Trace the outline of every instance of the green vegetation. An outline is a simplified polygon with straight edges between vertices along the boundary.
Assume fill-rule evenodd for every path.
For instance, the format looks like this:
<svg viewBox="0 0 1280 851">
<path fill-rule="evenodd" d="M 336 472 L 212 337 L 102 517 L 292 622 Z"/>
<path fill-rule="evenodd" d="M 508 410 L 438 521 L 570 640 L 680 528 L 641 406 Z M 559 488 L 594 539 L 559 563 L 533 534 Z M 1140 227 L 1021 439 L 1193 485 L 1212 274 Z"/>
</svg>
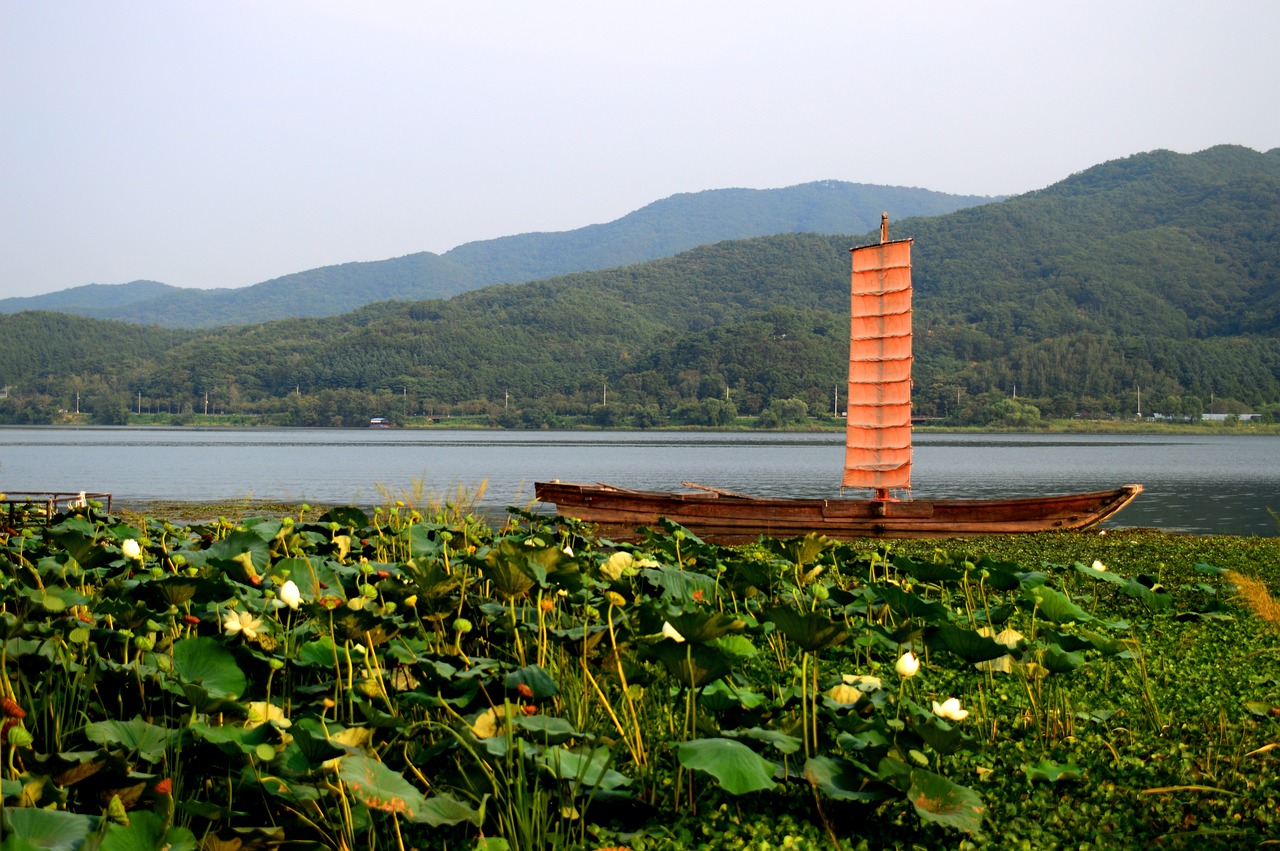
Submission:
<svg viewBox="0 0 1280 851">
<path fill-rule="evenodd" d="M 370 515 L 350 507 L 175 525 L 162 519 L 106 517 L 91 505 L 41 525 L 0 530 L 0 712 L 5 719 L 0 766 L 0 848 L 381 848 L 530 849 L 1017 848 L 1250 847 L 1280 839 L 1280 682 L 1273 659 L 1280 650 L 1279 538 L 1193 538 L 1130 530 L 937 542 L 833 542 L 817 536 L 732 548 L 709 545 L 675 525 L 651 530 L 638 545 L 611 545 L 577 522 L 517 512 L 498 530 L 469 514 L 464 503 L 424 505 L 391 496 Z"/>
<path fill-rule="evenodd" d="M 490 287 L 440 301 L 375 304 L 341 316 L 184 333 L 37 312 L 0 317 L 0 385 L 11 388 L 0 404 L 0 422 L 51 422 L 75 408 L 110 423 L 128 409 L 187 422 L 197 413 L 233 413 L 276 425 L 363 427 L 371 417 L 477 417 L 494 426 L 536 428 L 587 421 L 602 426 L 718 425 L 736 416 L 779 421 L 782 403 L 797 399 L 815 417 L 843 404 L 847 351 L 848 237 L 791 234 L 710 245 L 642 265 L 527 284 Z M 1139 410 L 1175 416 L 1253 411 L 1273 417 L 1280 406 L 1280 149 L 1268 154 L 1226 146 L 1187 156 L 1158 151 L 1099 166 L 1039 192 L 938 217 L 895 222 L 892 236 L 916 238 L 915 412 L 933 423 L 1026 428 L 1045 420 L 1131 418 Z"/>
<path fill-rule="evenodd" d="M 897 216 L 937 215 L 993 200 L 983 196 L 957 196 L 920 189 L 821 181 L 777 190 L 726 189 L 676 195 L 651 204 L 616 221 L 557 233 L 531 233 L 463 244 L 441 255 L 423 252 L 381 261 L 348 263 L 296 273 L 248 287 L 219 291 L 184 290 L 142 280 L 119 286 L 90 285 L 43 296 L 0 300 L 0 314 L 29 310 L 54 310 L 98 318 L 185 328 L 259 323 L 276 319 L 335 315 L 376 301 L 442 298 L 494 284 L 523 282 L 594 269 L 614 268 L 669 256 L 704 244 L 780 233 L 807 232 L 835 234 L 861 232 L 878 225 L 881 210 L 893 210 Z"/>
</svg>

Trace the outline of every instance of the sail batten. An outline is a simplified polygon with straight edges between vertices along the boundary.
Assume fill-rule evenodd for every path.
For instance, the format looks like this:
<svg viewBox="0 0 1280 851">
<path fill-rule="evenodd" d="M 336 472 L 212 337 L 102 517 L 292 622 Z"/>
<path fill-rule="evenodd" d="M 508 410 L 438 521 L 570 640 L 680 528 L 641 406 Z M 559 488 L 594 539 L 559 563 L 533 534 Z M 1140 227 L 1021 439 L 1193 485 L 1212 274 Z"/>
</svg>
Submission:
<svg viewBox="0 0 1280 851">
<path fill-rule="evenodd" d="M 887 241 L 887 225 L 882 225 L 882 242 L 852 250 L 850 350 L 845 465 L 842 486 L 889 490 L 911 488 L 911 402 L 912 329 L 910 240 Z"/>
</svg>

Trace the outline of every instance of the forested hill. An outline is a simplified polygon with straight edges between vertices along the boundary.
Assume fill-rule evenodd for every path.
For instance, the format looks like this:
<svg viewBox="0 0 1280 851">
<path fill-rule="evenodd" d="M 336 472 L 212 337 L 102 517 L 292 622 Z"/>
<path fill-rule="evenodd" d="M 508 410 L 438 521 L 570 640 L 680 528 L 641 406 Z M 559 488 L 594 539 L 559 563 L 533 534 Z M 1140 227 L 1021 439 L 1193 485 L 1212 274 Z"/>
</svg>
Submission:
<svg viewBox="0 0 1280 851">
<path fill-rule="evenodd" d="M 205 327 L 259 323 L 279 318 L 335 315 L 376 301 L 442 298 L 493 284 L 523 282 L 594 269 L 614 268 L 669 256 L 708 243 L 782 233 L 805 232 L 837 234 L 862 232 L 878 221 L 881 210 L 892 209 L 900 215 L 936 215 L 995 200 L 987 197 L 950 195 L 921 189 L 823 181 L 779 189 L 724 189 L 676 195 L 650 204 L 618 220 L 564 232 L 527 234 L 467 243 L 440 255 L 424 252 L 381 261 L 347 263 L 292 274 L 247 287 L 212 291 L 176 288 L 148 281 L 119 285 L 90 285 L 41 296 L 0 300 L 0 313 L 47 310 L 172 327 Z"/>
<path fill-rule="evenodd" d="M 717 243 L 650 263 L 526 284 L 490 287 L 445 300 L 376 304 L 342 316 L 197 332 L 165 332 L 165 352 L 146 365 L 147 350 L 139 344 L 128 361 L 88 376 L 83 351 L 47 361 L 24 357 L 22 342 L 48 333 L 53 313 L 0 317 L 0 383 L 13 386 L 7 410 L 37 412 L 68 403 L 72 379 L 100 392 L 103 408 L 131 405 L 139 391 L 160 409 L 187 410 L 207 392 L 225 408 L 284 424 L 358 424 L 379 413 L 487 413 L 503 425 L 553 425 L 562 414 L 590 414 L 603 423 L 722 422 L 728 414 L 781 413 L 831 410 L 833 389 L 843 388 L 847 353 L 849 246 L 874 238 L 791 234 Z M 1275 407 L 1280 396 L 1280 153 L 1221 146 L 1191 156 L 1157 151 L 1103 164 L 1035 193 L 938 217 L 891 220 L 891 238 L 915 238 L 916 413 L 974 423 L 1025 416 L 1029 404 L 1048 414 L 1133 415 L 1140 386 L 1145 409 L 1177 414 L 1220 406 Z"/>
</svg>

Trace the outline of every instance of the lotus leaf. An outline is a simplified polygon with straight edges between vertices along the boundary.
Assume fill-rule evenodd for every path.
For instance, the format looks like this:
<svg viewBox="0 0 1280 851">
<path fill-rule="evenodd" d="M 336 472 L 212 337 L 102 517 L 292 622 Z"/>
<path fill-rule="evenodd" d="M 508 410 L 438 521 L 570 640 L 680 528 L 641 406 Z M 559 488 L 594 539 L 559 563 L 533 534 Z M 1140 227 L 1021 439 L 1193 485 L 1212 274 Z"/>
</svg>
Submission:
<svg viewBox="0 0 1280 851">
<path fill-rule="evenodd" d="M 892 585 L 878 585 L 870 585 L 892 610 L 902 616 L 931 623 L 939 623 L 948 621 L 949 611 L 939 603 L 926 600 Z"/>
<path fill-rule="evenodd" d="M 1042 759 L 1038 763 L 1023 765 L 1023 770 L 1029 782 L 1041 781 L 1054 784 L 1062 780 L 1074 780 L 1083 778 L 1083 773 L 1077 765 L 1069 763 L 1060 764 L 1048 759 Z"/>
<path fill-rule="evenodd" d="M 166 749 L 175 739 L 177 735 L 175 731 L 149 723 L 139 718 L 126 722 L 111 720 L 87 724 L 84 729 L 86 738 L 110 750 L 120 746 L 130 753 L 137 753 L 139 757 L 145 761 L 154 763 L 164 759 Z"/>
<path fill-rule="evenodd" d="M 757 727 L 753 727 L 744 730 L 726 731 L 722 735 L 731 738 L 746 737 L 769 745 L 785 756 L 798 752 L 803 747 L 802 739 L 773 730 Z"/>
<path fill-rule="evenodd" d="M 1075 562 L 1074 568 L 1077 572 L 1094 579 L 1117 585 L 1123 586 L 1127 584 L 1128 580 L 1110 571 L 1099 570 L 1091 566 L 1087 566 L 1080 562 Z"/>
<path fill-rule="evenodd" d="M 664 601 L 678 605 L 695 605 L 698 601 L 696 595 L 706 601 L 714 599 L 716 588 L 715 578 L 705 574 L 664 567 L 642 569 L 639 574 L 648 583 L 661 590 L 661 597 Z"/>
<path fill-rule="evenodd" d="M 922 769 L 913 769 L 910 773 L 910 785 L 908 797 L 921 819 L 942 824 L 969 833 L 974 833 L 980 828 L 986 808 L 980 798 L 973 790 L 956 784 L 941 776 Z"/>
<path fill-rule="evenodd" d="M 207 555 L 208 563 L 217 563 L 233 578 L 241 582 L 257 585 L 270 562 L 270 554 L 268 542 L 254 532 L 247 530 L 237 530 L 208 548 Z"/>
<path fill-rule="evenodd" d="M 511 721 L 512 726 L 526 733 L 531 740 L 540 745 L 558 745 L 573 739 L 589 739 L 594 737 L 579 732 L 565 719 L 555 716 L 537 714 L 526 716 L 517 714 L 512 716 Z"/>
<path fill-rule="evenodd" d="M 804 768 L 804 778 L 827 797 L 836 800 L 863 801 L 879 800 L 885 798 L 885 791 L 874 787 L 868 788 L 868 782 L 874 775 L 865 767 L 855 761 L 825 756 L 815 756 L 805 761 Z"/>
<path fill-rule="evenodd" d="M 710 738 L 676 744 L 679 763 L 685 768 L 702 771 L 711 775 L 722 788 L 735 795 L 772 789 L 777 785 L 773 780 L 774 764 L 760 756 L 739 741 L 722 738 Z"/>
<path fill-rule="evenodd" d="M 835 622 L 819 612 L 802 612 L 785 606 L 767 608 L 762 614 L 763 618 L 773 622 L 779 631 L 806 652 L 813 652 L 839 644 L 849 636 L 849 630 L 843 622 Z"/>
<path fill-rule="evenodd" d="M 942 563 L 921 560 L 900 554 L 895 554 L 892 558 L 891 563 L 895 569 L 907 574 L 922 582 L 959 582 L 963 577 L 963 571 Z"/>
<path fill-rule="evenodd" d="M 762 695 L 745 688 L 736 687 L 727 679 L 721 679 L 702 688 L 699 697 L 699 704 L 709 710 L 716 712 L 721 712 L 730 709 L 755 709 L 765 702 L 766 698 Z"/>
<path fill-rule="evenodd" d="M 201 687 L 210 697 L 234 699 L 243 694 L 247 683 L 245 675 L 237 665 L 234 655 L 213 637 L 198 637 L 178 641 L 173 646 L 172 651 L 174 672 L 183 683 Z"/>
<path fill-rule="evenodd" d="M 729 673 L 733 666 L 731 658 L 713 646 L 699 644 L 681 643 L 665 640 L 649 648 L 648 652 L 661 661 L 671 675 L 682 685 L 696 688 L 719 679 Z"/>
<path fill-rule="evenodd" d="M 503 685 L 510 690 L 516 690 L 522 685 L 529 689 L 532 699 L 543 700 L 553 697 L 559 693 L 559 689 L 555 682 L 545 670 L 538 666 L 532 665 L 508 673 L 504 678 Z"/>
<path fill-rule="evenodd" d="M 1004 644 L 971 630 L 955 626 L 949 623 L 941 623 L 926 632 L 926 642 L 930 648 L 945 650 L 972 664 L 995 659 L 1009 654 L 1010 648 Z"/>
<path fill-rule="evenodd" d="M 546 571 L 522 545 L 510 539 L 505 539 L 486 555 L 481 572 L 497 593 L 508 600 L 525 594 L 546 580 Z"/>
<path fill-rule="evenodd" d="M 1165 588 L 1151 577 L 1143 575 L 1128 581 L 1123 590 L 1125 595 L 1138 599 L 1149 609 L 1153 611 L 1159 611 L 1169 608 L 1172 604 L 1172 597 Z"/>
<path fill-rule="evenodd" d="M 76 851 L 86 839 L 93 827 L 94 819 L 88 816 L 55 810 L 38 809 L 30 807 L 5 807 L 2 814 L 7 834 L 21 844 L 12 846 L 16 849 L 34 848 L 44 851 Z M 6 840 L 5 849 L 10 847 Z"/>
<path fill-rule="evenodd" d="M 692 642 L 709 643 L 729 633 L 740 631 L 745 625 L 744 620 L 728 613 L 716 611 L 697 611 L 668 616 L 667 620 L 680 634 L 686 640 Z"/>
<path fill-rule="evenodd" d="M 938 753 L 946 755 L 963 750 L 977 750 L 977 741 L 949 722 L 913 705 L 914 712 L 907 719 L 907 727 Z"/>
<path fill-rule="evenodd" d="M 350 530 L 358 530 L 369 526 L 369 519 L 366 513 L 358 507 L 352 506 L 341 506 L 331 509 L 317 519 L 317 523 L 322 524 L 337 523 L 340 527 L 344 527 Z"/>
<path fill-rule="evenodd" d="M 1095 619 L 1074 603 L 1063 593 L 1045 586 L 1036 586 L 1025 591 L 1025 598 L 1035 604 L 1040 616 L 1054 623 L 1089 622 Z"/>
<path fill-rule="evenodd" d="M 608 767 L 612 761 L 612 755 L 608 748 L 600 747 L 584 752 L 576 751 L 558 747 L 548 749 L 538 756 L 538 761 L 548 769 L 553 777 L 560 780 L 569 781 L 583 786 L 605 790 L 614 790 L 630 784 L 632 779 Z"/>
<path fill-rule="evenodd" d="M 397 773 L 381 762 L 362 753 L 353 753 L 340 758 L 338 764 L 338 776 L 356 798 L 371 809 L 397 814 L 411 821 L 424 821 L 426 800 L 422 793 Z"/>
</svg>

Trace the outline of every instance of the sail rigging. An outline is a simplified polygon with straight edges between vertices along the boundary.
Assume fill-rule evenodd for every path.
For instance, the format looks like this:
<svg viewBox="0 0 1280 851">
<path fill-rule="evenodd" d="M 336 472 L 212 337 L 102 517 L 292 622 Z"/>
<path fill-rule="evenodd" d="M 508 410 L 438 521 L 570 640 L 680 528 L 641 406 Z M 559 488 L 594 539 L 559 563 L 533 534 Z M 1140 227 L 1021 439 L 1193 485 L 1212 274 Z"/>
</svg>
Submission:
<svg viewBox="0 0 1280 851">
<path fill-rule="evenodd" d="M 845 466 L 841 487 L 875 488 L 878 497 L 887 495 L 888 491 L 911 488 L 911 398 L 912 334 L 911 239 L 888 241 L 886 215 L 882 217 L 881 242 L 852 250 L 850 350 Z"/>
</svg>

